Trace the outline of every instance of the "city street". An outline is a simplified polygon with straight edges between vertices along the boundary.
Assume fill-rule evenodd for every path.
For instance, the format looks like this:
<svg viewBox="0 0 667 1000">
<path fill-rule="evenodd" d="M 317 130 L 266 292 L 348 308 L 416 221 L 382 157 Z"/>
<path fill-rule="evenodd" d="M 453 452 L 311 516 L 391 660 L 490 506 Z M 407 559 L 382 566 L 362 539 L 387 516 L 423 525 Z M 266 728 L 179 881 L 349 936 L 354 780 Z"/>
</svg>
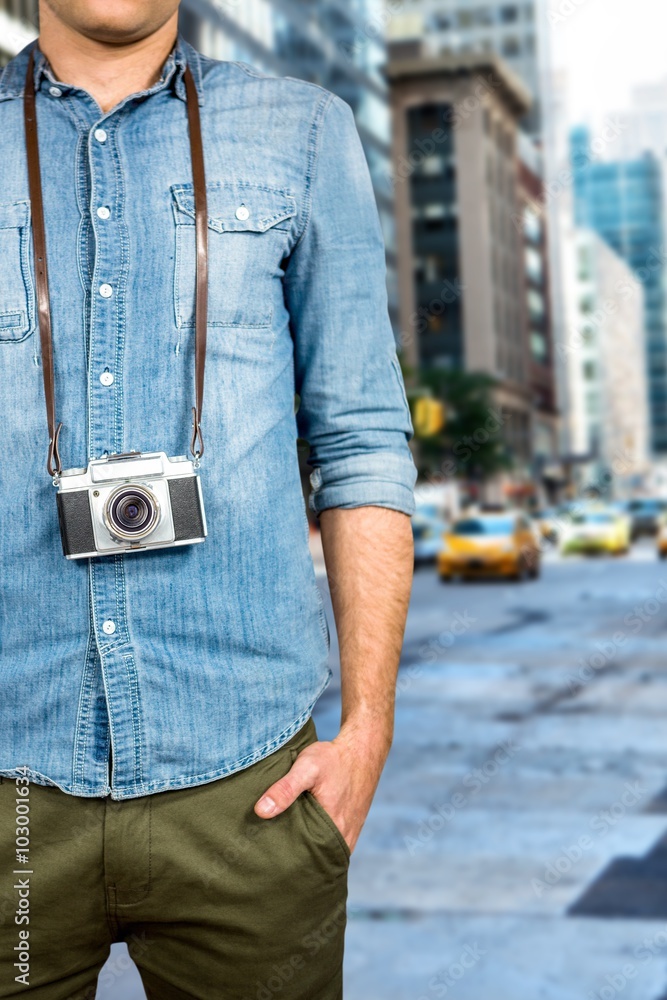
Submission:
<svg viewBox="0 0 667 1000">
<path fill-rule="evenodd" d="M 346 1000 L 429 1000 L 433 998 L 583 1000 L 621 996 L 626 1000 L 667 999 L 667 740 L 664 717 L 667 704 L 667 564 L 658 562 L 651 542 L 641 542 L 626 559 L 547 557 L 540 582 L 440 584 L 429 567 L 417 572 L 398 692 L 396 739 L 376 802 L 351 866 Z M 339 690 L 335 683 L 321 702 L 316 718 L 323 739 L 336 733 Z M 126 976 L 111 975 L 115 986 L 97 996 L 127 1000 L 134 996 Z M 122 949 L 115 949 L 110 968 L 122 960 Z"/>
</svg>

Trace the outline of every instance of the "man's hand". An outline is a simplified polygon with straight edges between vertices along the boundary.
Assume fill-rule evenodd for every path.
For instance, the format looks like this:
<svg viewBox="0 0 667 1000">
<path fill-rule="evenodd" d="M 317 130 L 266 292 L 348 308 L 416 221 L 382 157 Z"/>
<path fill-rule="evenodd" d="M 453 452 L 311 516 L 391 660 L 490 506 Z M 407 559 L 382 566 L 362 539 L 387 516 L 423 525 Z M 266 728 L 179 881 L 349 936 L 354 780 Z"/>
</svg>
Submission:
<svg viewBox="0 0 667 1000">
<path fill-rule="evenodd" d="M 355 846 L 371 805 L 388 749 L 376 740 L 371 742 L 366 733 L 363 739 L 342 731 L 332 742 L 315 742 L 301 752 L 287 775 L 273 784 L 255 806 L 256 814 L 263 818 L 272 818 L 283 812 L 306 790 L 310 791 L 335 823 L 352 852 Z"/>
</svg>

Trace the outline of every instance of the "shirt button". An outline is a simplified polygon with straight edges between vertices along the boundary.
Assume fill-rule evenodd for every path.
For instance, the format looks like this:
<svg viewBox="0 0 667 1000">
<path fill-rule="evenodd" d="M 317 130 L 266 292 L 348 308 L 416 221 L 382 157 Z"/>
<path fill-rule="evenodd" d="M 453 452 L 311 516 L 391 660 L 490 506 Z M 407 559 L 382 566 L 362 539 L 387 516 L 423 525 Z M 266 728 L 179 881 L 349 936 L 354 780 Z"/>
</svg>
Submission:
<svg viewBox="0 0 667 1000">
<path fill-rule="evenodd" d="M 105 283 L 100 286 L 99 291 L 100 295 L 105 298 L 110 298 L 114 292 L 112 288 L 109 284 Z"/>
<path fill-rule="evenodd" d="M 104 206 L 99 206 L 96 213 L 99 218 L 105 220 L 109 219 L 110 215 L 110 211 L 108 207 Z"/>
<path fill-rule="evenodd" d="M 110 635 L 114 634 L 116 630 L 116 623 L 112 620 L 106 620 L 103 624 L 102 628 L 105 634 Z"/>
<path fill-rule="evenodd" d="M 114 375 L 108 371 L 104 371 L 100 376 L 100 382 L 105 386 L 111 386 L 114 381 Z"/>
<path fill-rule="evenodd" d="M 55 86 L 51 86 L 49 89 L 49 94 L 53 97 L 58 98 L 62 96 L 62 91 L 59 87 Z"/>
<path fill-rule="evenodd" d="M 235 214 L 237 219 L 240 221 L 245 221 L 249 218 L 250 212 L 246 206 L 242 205 L 243 206 L 238 207 Z"/>
<path fill-rule="evenodd" d="M 98 142 L 103 143 L 107 140 L 107 132 L 103 129 L 100 128 L 95 130 L 94 135 L 95 138 Z"/>
</svg>

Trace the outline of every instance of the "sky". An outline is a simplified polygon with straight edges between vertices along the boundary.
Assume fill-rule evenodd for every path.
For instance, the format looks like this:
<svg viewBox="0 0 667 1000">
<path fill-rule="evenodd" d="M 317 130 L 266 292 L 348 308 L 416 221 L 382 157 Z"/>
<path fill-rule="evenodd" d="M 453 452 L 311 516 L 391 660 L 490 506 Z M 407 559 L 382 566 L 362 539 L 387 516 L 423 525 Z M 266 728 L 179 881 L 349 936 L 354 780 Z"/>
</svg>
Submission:
<svg viewBox="0 0 667 1000">
<path fill-rule="evenodd" d="M 622 110 L 628 106 L 632 87 L 637 84 L 657 82 L 667 77 L 667 0 L 545 0 L 549 14 L 554 68 L 566 68 L 568 77 L 568 103 L 570 123 L 585 122 L 593 123 L 608 113 Z"/>
</svg>

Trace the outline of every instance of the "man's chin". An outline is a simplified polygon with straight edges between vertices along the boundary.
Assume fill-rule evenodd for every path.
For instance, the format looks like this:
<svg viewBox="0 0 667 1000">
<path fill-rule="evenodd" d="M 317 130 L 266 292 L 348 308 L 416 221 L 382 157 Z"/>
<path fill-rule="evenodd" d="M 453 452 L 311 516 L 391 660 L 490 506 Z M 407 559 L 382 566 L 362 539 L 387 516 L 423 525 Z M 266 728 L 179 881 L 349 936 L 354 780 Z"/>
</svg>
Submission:
<svg viewBox="0 0 667 1000">
<path fill-rule="evenodd" d="M 125 45 L 140 41 L 152 34 L 161 26 L 162 19 L 166 20 L 173 14 L 173 10 L 156 10 L 159 5 L 143 4 L 128 0 L 122 0 L 116 4 L 103 3 L 98 0 L 86 0 L 82 2 L 66 3 L 62 0 L 45 0 L 46 4 L 57 18 L 80 34 L 92 41 L 108 45 Z"/>
</svg>

